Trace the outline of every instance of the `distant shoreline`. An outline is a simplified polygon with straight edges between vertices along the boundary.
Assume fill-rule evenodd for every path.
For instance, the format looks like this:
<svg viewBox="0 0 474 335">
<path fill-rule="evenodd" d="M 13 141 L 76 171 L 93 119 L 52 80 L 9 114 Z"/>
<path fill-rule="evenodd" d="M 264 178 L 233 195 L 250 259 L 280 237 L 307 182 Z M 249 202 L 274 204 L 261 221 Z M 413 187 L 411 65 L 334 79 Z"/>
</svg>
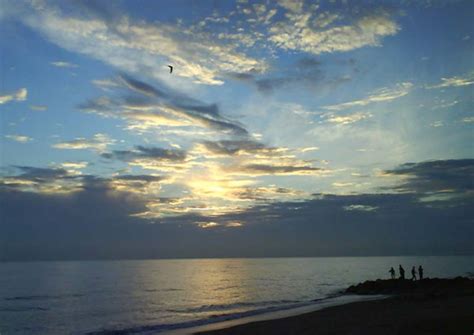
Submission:
<svg viewBox="0 0 474 335">
<path fill-rule="evenodd" d="M 453 279 L 427 279 L 420 282 L 389 280 L 368 281 L 347 289 L 346 293 L 357 293 L 362 295 L 377 294 L 394 294 L 389 298 L 358 302 L 354 302 L 297 315 L 276 319 L 246 323 L 222 329 L 196 330 L 195 334 L 210 335 L 261 334 L 299 334 L 303 335 L 318 334 L 378 334 L 473 334 L 474 328 L 474 280 L 461 277 Z"/>
</svg>

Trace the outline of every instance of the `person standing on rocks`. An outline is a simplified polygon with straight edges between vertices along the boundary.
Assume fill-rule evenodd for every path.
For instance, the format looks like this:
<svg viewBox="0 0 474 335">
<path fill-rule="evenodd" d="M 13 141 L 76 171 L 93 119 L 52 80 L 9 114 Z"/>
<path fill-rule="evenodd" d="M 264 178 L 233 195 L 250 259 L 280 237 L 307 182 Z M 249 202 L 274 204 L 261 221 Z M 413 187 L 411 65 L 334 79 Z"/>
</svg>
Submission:
<svg viewBox="0 0 474 335">
<path fill-rule="evenodd" d="M 405 272 L 404 268 L 400 265 L 399 266 L 399 272 L 400 276 L 399 278 L 403 280 L 405 279 Z"/>
<path fill-rule="evenodd" d="M 391 275 L 391 279 L 395 279 L 395 271 L 393 267 L 391 267 L 389 271 L 390 275 Z"/>
<path fill-rule="evenodd" d="M 423 267 L 420 265 L 418 268 L 419 280 L 423 280 Z"/>
<path fill-rule="evenodd" d="M 414 265 L 411 270 L 412 278 L 410 279 L 416 281 L 416 269 Z"/>
</svg>

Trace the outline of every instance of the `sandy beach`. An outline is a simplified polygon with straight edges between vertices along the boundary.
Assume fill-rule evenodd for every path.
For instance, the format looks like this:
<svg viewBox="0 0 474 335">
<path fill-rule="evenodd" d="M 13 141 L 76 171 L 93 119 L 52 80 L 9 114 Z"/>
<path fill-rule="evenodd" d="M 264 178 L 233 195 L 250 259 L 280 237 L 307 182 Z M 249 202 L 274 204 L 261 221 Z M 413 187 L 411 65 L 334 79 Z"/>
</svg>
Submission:
<svg viewBox="0 0 474 335">
<path fill-rule="evenodd" d="M 241 334 L 329 334 L 370 334 L 472 334 L 474 330 L 474 295 L 472 290 L 454 290 L 450 289 L 446 291 L 432 291 L 421 294 L 402 294 L 387 299 L 361 302 L 356 302 L 291 317 L 245 324 L 225 329 L 203 332 L 198 334 L 228 335 Z"/>
<path fill-rule="evenodd" d="M 241 334 L 334 334 L 420 334 L 472 334 L 474 330 L 474 296 L 435 299 L 430 299 L 422 301 L 401 299 L 395 298 L 375 301 L 351 303 L 297 316 L 281 319 L 251 323 L 225 329 L 199 333 L 198 334 L 228 335 Z"/>
</svg>

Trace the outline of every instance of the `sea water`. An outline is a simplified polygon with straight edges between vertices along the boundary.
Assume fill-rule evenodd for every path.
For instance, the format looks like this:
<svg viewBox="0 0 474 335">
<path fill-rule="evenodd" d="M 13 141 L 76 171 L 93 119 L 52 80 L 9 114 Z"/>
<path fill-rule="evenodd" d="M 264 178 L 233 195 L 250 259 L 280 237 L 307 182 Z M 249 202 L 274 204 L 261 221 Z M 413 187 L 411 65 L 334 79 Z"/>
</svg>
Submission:
<svg viewBox="0 0 474 335">
<path fill-rule="evenodd" d="M 327 303 L 328 299 L 336 299 L 341 290 L 350 285 L 366 280 L 389 277 L 388 269 L 392 266 L 397 270 L 400 263 L 404 266 L 409 278 L 412 266 L 423 265 L 426 277 L 453 277 L 474 272 L 474 257 L 470 256 L 434 257 L 350 257 L 302 258 L 214 259 L 93 261 L 43 262 L 0 262 L 0 334 L 144 334 L 157 333 L 227 320 Z"/>
</svg>

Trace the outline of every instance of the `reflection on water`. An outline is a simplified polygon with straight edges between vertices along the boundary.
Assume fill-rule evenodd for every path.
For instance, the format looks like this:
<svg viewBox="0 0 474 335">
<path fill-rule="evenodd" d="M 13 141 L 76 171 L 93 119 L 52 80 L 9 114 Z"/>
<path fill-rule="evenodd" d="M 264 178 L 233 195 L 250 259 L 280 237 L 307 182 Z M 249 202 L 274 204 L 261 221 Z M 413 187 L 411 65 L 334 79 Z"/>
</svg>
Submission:
<svg viewBox="0 0 474 335">
<path fill-rule="evenodd" d="M 363 280 L 389 277 L 388 269 L 403 264 L 407 269 L 414 265 L 423 265 L 427 277 L 449 277 L 474 272 L 474 257 L 384 257 L 350 258 L 282 258 L 260 259 L 214 259 L 68 262 L 6 263 L 0 264 L 0 332 L 7 334 L 62 334 L 66 333 L 81 334 L 92 331 L 122 329 L 146 330 L 148 325 L 159 331 L 161 325 L 191 325 L 198 320 L 208 322 L 220 315 L 239 315 L 305 303 L 327 296 L 349 285 Z"/>
</svg>

